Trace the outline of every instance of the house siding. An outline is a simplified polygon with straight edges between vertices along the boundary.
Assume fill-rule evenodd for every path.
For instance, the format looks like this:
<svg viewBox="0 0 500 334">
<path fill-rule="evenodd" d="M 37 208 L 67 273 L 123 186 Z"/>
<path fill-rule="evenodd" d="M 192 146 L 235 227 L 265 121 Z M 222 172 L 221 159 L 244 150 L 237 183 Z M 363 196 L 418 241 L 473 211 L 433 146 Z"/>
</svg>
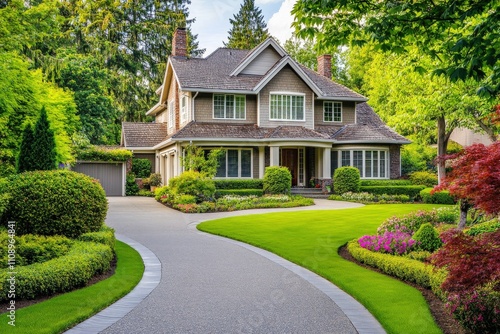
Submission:
<svg viewBox="0 0 500 334">
<path fill-rule="evenodd" d="M 314 129 L 314 119 L 312 107 L 312 101 L 313 95 L 312 91 L 295 73 L 288 65 L 280 71 L 260 92 L 260 122 L 259 126 L 264 127 L 291 126 L 303 126 L 310 129 Z M 270 92 L 288 92 L 292 93 L 305 94 L 305 121 L 278 121 L 270 120 Z"/>
<path fill-rule="evenodd" d="M 390 161 L 390 178 L 392 179 L 396 179 L 400 177 L 401 177 L 401 170 L 400 151 L 401 145 L 390 145 L 389 147 Z"/>
<path fill-rule="evenodd" d="M 315 106 L 314 119 L 315 125 L 341 125 L 354 124 L 356 115 L 355 112 L 355 102 L 343 101 L 332 101 L 335 102 L 342 102 L 342 122 L 324 122 L 324 112 L 323 108 L 324 102 L 323 100 L 315 100 Z"/>
<path fill-rule="evenodd" d="M 213 119 L 213 94 L 209 93 L 199 93 L 195 100 L 195 120 L 198 122 L 219 123 L 223 122 L 227 123 L 248 124 L 257 124 L 257 97 L 252 95 L 246 95 L 246 120 L 228 119 Z"/>
<path fill-rule="evenodd" d="M 268 47 L 260 54 L 249 64 L 246 67 L 241 73 L 244 74 L 259 75 L 263 75 L 267 73 L 271 67 L 273 67 L 281 58 L 277 52 L 272 47 Z"/>
</svg>

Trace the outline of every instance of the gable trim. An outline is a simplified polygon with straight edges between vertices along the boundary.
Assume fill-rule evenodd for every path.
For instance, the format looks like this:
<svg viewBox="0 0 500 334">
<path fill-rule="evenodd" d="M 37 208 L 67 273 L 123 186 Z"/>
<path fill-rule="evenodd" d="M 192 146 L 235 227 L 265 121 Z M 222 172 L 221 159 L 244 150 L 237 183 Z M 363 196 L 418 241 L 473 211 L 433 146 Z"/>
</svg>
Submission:
<svg viewBox="0 0 500 334">
<path fill-rule="evenodd" d="M 253 50 L 252 50 L 250 55 L 245 58 L 233 71 L 229 76 L 236 76 L 242 72 L 254 59 L 264 51 L 267 47 L 272 46 L 278 54 L 282 57 L 286 56 L 287 54 L 285 50 L 272 38 L 268 38 Z"/>
</svg>

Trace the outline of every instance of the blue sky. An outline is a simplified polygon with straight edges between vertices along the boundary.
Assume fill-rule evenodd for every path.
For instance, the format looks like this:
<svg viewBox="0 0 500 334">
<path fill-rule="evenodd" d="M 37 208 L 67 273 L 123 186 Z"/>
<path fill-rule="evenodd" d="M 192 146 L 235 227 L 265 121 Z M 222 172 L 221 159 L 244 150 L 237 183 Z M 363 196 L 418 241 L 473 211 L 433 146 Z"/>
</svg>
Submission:
<svg viewBox="0 0 500 334">
<path fill-rule="evenodd" d="M 238 12 L 243 0 L 192 0 L 189 7 L 190 17 L 197 20 L 192 26 L 193 33 L 198 35 L 198 39 L 200 48 L 206 48 L 205 57 L 219 47 L 223 47 L 223 42 L 227 42 L 228 32 L 231 27 L 229 20 Z M 255 4 L 261 9 L 268 27 L 270 34 L 275 37 L 283 43 L 291 36 L 291 30 L 290 25 L 292 21 L 290 11 L 296 0 L 255 0 Z"/>
</svg>

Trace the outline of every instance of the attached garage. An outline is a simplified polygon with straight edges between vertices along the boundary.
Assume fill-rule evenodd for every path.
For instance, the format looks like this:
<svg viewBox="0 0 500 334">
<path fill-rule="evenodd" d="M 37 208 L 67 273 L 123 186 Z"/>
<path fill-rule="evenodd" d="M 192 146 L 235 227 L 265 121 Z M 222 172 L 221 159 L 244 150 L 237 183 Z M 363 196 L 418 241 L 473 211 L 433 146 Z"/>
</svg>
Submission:
<svg viewBox="0 0 500 334">
<path fill-rule="evenodd" d="M 82 173 L 97 179 L 105 190 L 107 196 L 125 196 L 125 183 L 126 167 L 124 162 L 77 162 L 72 169 L 73 171 Z"/>
</svg>

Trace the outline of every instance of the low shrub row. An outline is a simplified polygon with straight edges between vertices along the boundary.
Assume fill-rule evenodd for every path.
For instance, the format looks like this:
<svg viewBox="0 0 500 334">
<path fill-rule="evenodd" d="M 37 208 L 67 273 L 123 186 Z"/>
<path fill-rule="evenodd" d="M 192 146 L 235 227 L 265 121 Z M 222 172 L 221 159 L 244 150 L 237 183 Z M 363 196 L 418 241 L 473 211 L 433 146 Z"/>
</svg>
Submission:
<svg viewBox="0 0 500 334">
<path fill-rule="evenodd" d="M 454 224 L 458 218 L 458 212 L 457 208 L 452 207 L 450 208 L 441 208 L 428 211 L 422 210 L 410 213 L 401 217 L 394 216 L 389 218 L 382 223 L 377 230 L 377 234 L 381 235 L 388 231 L 394 232 L 399 231 L 412 234 L 418 230 L 422 224 L 429 223 L 434 226 L 435 226 L 441 223 L 448 224 Z"/>
<path fill-rule="evenodd" d="M 114 252 L 116 239 L 115 236 L 114 229 L 107 226 L 103 226 L 99 231 L 86 233 L 79 236 L 78 240 L 86 242 L 93 242 L 103 244 L 109 246 Z"/>
<path fill-rule="evenodd" d="M 428 187 L 433 187 L 438 184 L 438 179 L 437 174 L 426 171 L 418 171 L 420 172 L 415 172 L 411 174 L 410 174 L 409 178 L 412 184 L 415 185 L 424 185 Z"/>
<path fill-rule="evenodd" d="M 419 195 L 421 190 L 425 189 L 425 186 L 412 185 L 406 186 L 364 186 L 360 187 L 360 192 L 366 192 L 377 195 L 387 194 L 388 195 L 405 195 L 409 196 L 411 200 L 415 200 Z"/>
<path fill-rule="evenodd" d="M 94 161 L 117 162 L 122 162 L 132 158 L 132 152 L 126 149 L 112 148 L 108 148 L 100 146 L 92 146 L 82 150 L 77 151 L 77 159 L 81 161 Z"/>
<path fill-rule="evenodd" d="M 389 275 L 394 276 L 402 280 L 415 283 L 423 287 L 432 289 L 434 293 L 444 299 L 444 295 L 440 287 L 446 278 L 447 273 L 445 269 L 435 270 L 434 266 L 415 260 L 405 257 L 373 252 L 360 246 L 357 240 L 352 240 L 347 244 L 347 248 L 350 254 L 358 261 L 379 269 Z"/>
<path fill-rule="evenodd" d="M 236 189 L 263 189 L 263 179 L 231 179 L 229 180 L 214 180 L 214 183 L 217 190 Z"/>
<path fill-rule="evenodd" d="M 221 190 L 216 190 L 215 195 L 216 198 L 219 198 L 228 195 L 249 196 L 253 196 L 251 195 L 258 196 L 263 196 L 264 192 L 263 189 L 219 189 Z"/>
<path fill-rule="evenodd" d="M 366 186 L 407 186 L 412 185 L 411 181 L 410 180 L 398 179 L 384 179 L 382 180 L 361 180 L 361 187 Z"/>
<path fill-rule="evenodd" d="M 468 235 L 473 236 L 479 235 L 485 233 L 494 232 L 498 230 L 500 230 L 500 220 L 498 219 L 494 219 L 490 221 L 475 225 L 464 231 L 464 233 Z"/>
<path fill-rule="evenodd" d="M 455 204 L 456 202 L 452 196 L 450 195 L 448 191 L 442 191 L 431 194 L 433 188 L 426 188 L 420 191 L 420 196 L 422 200 L 424 203 L 433 204 Z"/>
<path fill-rule="evenodd" d="M 332 200 L 345 201 L 363 203 L 367 204 L 368 203 L 404 203 L 409 202 L 410 198 L 406 195 L 388 195 L 384 194 L 380 195 L 376 195 L 365 192 L 358 193 L 349 192 L 339 195 L 332 195 L 327 199 Z"/>
<path fill-rule="evenodd" d="M 75 241 L 69 252 L 65 255 L 42 263 L 37 263 L 27 266 L 20 266 L 16 268 L 15 289 L 16 299 L 32 299 L 42 296 L 49 296 L 56 293 L 65 292 L 82 287 L 94 276 L 109 270 L 113 254 L 111 248 L 103 244 Z M 0 301 L 8 300 L 8 292 L 11 287 L 10 275 L 8 269 L 2 269 L 0 272 Z"/>
</svg>

